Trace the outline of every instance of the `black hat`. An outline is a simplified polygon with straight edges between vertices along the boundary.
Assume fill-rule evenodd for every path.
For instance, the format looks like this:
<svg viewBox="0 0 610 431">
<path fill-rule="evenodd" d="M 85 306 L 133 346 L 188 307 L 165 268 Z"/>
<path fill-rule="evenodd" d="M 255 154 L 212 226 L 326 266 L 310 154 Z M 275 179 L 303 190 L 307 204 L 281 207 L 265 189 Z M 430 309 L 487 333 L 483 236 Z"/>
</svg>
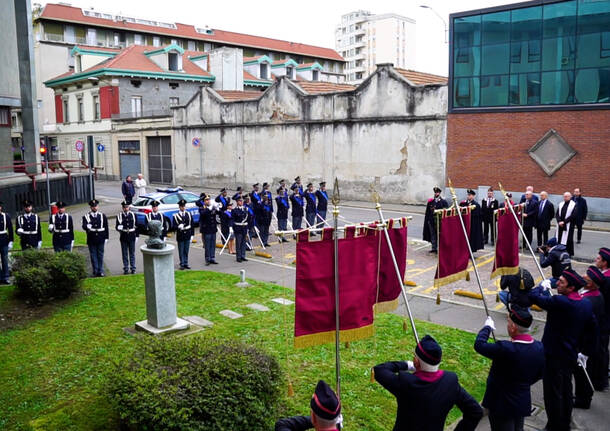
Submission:
<svg viewBox="0 0 610 431">
<path fill-rule="evenodd" d="M 468 189 L 467 192 L 468 195 L 476 195 L 476 192 L 474 190 L 470 189 Z"/>
<path fill-rule="evenodd" d="M 226 192 L 226 187 L 225 189 L 224 187 L 220 189 L 220 193 L 222 193 Z"/>
<path fill-rule="evenodd" d="M 258 187 L 259 185 L 259 183 L 255 183 L 254 185 L 253 183 L 253 187 Z"/>
<path fill-rule="evenodd" d="M 567 280 L 568 284 L 568 286 L 572 286 L 577 290 L 585 285 L 586 283 L 582 277 L 577 273 L 573 270 L 569 269 L 567 269 L 562 272 L 561 276 L 562 276 Z"/>
<path fill-rule="evenodd" d="M 512 321 L 516 324 L 522 327 L 528 328 L 532 325 L 533 318 L 528 309 L 515 304 L 510 306 L 509 312 L 509 316 Z"/>
<path fill-rule="evenodd" d="M 187 203 L 184 199 L 182 199 L 178 201 L 178 206 L 186 206 L 186 202 Z"/>
<path fill-rule="evenodd" d="M 508 192 L 506 194 L 507 197 L 512 198 L 512 193 Z"/>
<path fill-rule="evenodd" d="M 282 179 L 278 182 L 281 183 L 285 183 L 285 179 Z"/>
<path fill-rule="evenodd" d="M 300 176 L 298 176 L 294 178 L 295 183 L 296 181 L 300 181 Z"/>
<path fill-rule="evenodd" d="M 208 195 L 204 192 L 201 192 L 199 198 L 202 199 L 204 198 Z"/>
<path fill-rule="evenodd" d="M 57 201 L 59 202 L 56 202 L 56 207 L 59 208 L 65 208 L 67 206 L 65 202 L 61 201 Z"/>
<path fill-rule="evenodd" d="M 294 183 L 291 187 L 291 191 L 292 190 L 298 189 L 298 186 L 295 184 Z"/>
<path fill-rule="evenodd" d="M 94 207 L 99 205 L 99 201 L 95 199 L 91 199 L 93 200 L 90 200 L 88 204 L 89 204 L 90 207 Z"/>
<path fill-rule="evenodd" d="M 279 187 L 276 191 L 277 194 L 283 194 L 282 191 L 283 193 L 283 188 L 281 187 Z"/>
<path fill-rule="evenodd" d="M 205 200 L 207 200 L 211 198 L 210 195 L 206 194 L 205 194 L 203 198 Z"/>
<path fill-rule="evenodd" d="M 242 187 L 240 186 L 238 186 L 236 190 L 238 192 L 242 191 Z"/>
<path fill-rule="evenodd" d="M 587 274 L 590 279 L 599 287 L 602 287 L 606 281 L 606 279 L 603 273 L 595 266 L 590 266 L 587 270 Z"/>
<path fill-rule="evenodd" d="M 325 381 L 320 380 L 317 385 L 311 400 L 310 405 L 313 412 L 319 417 L 326 420 L 333 420 L 338 417 L 341 411 L 341 404 L 335 393 Z"/>
<path fill-rule="evenodd" d="M 433 190 L 435 193 L 441 193 L 441 189 L 438 187 L 434 187 Z"/>
<path fill-rule="evenodd" d="M 327 182 L 323 181 L 319 183 L 319 186 L 322 187 L 326 185 L 326 183 Z"/>
<path fill-rule="evenodd" d="M 604 260 L 608 263 L 610 263 L 610 249 L 606 247 L 603 247 L 599 249 L 599 254 L 602 258 Z"/>
<path fill-rule="evenodd" d="M 237 201 L 243 201 L 243 197 L 242 195 L 238 195 L 235 199 Z"/>
<path fill-rule="evenodd" d="M 242 197 L 246 200 L 250 200 L 251 199 L 249 194 L 247 194 Z"/>
<path fill-rule="evenodd" d="M 128 204 L 125 200 L 121 202 L 121 205 L 122 207 L 126 207 L 130 206 L 129 202 Z"/>
<path fill-rule="evenodd" d="M 520 289 L 521 280 L 523 280 L 524 289 L 529 290 L 534 287 L 535 282 L 530 272 L 526 269 L 520 267 L 518 273 L 513 275 L 505 275 L 501 276 L 500 285 L 501 289 Z"/>
<path fill-rule="evenodd" d="M 549 238 L 546 244 L 547 246 L 551 248 L 556 246 L 558 243 L 557 239 L 556 237 L 552 237 L 550 238 Z"/>
<path fill-rule="evenodd" d="M 310 183 L 307 184 L 307 187 L 310 187 L 314 185 L 310 182 Z"/>
<path fill-rule="evenodd" d="M 151 202 L 151 206 L 154 207 L 158 207 L 160 204 L 160 202 L 156 200 L 154 200 Z"/>
<path fill-rule="evenodd" d="M 433 366 L 437 365 L 441 362 L 442 356 L 442 350 L 439 344 L 430 336 L 426 334 L 420 341 L 415 348 L 415 352 L 419 359 L 424 362 L 428 364 Z"/>
<path fill-rule="evenodd" d="M 26 200 L 24 201 L 23 202 L 23 207 L 26 207 L 33 206 L 31 202 L 27 200 Z"/>
<path fill-rule="evenodd" d="M 268 186 L 270 185 L 266 182 L 264 182 L 262 186 L 263 188 Z"/>
</svg>

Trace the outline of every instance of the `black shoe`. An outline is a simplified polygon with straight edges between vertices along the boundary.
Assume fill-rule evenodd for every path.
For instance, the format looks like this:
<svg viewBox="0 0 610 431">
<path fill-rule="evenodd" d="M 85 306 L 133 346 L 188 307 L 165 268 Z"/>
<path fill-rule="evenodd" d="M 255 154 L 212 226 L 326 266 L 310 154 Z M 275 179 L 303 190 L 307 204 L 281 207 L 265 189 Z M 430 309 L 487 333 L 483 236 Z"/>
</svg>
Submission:
<svg viewBox="0 0 610 431">
<path fill-rule="evenodd" d="M 286 240 L 288 239 L 282 238 L 281 242 L 285 243 L 290 241 Z"/>
<path fill-rule="evenodd" d="M 10 282 L 6 280 L 1 280 L 0 283 L 2 285 L 10 285 Z"/>
<path fill-rule="evenodd" d="M 264 246 L 267 247 L 272 247 L 267 243 L 265 243 Z"/>
<path fill-rule="evenodd" d="M 209 263 L 213 264 L 218 264 L 218 262 L 214 260 Z"/>
<path fill-rule="evenodd" d="M 135 274 L 136 272 L 135 268 L 134 270 L 133 268 L 131 271 L 131 274 Z"/>
<path fill-rule="evenodd" d="M 590 409 L 590 400 L 589 402 L 583 401 L 574 401 L 573 407 L 575 408 L 582 409 Z"/>
<path fill-rule="evenodd" d="M 185 268 L 183 269 L 189 270 L 192 268 L 188 265 L 187 265 L 183 267 Z"/>
<path fill-rule="evenodd" d="M 102 271 L 100 274 L 99 272 L 99 277 L 105 277 L 105 275 Z"/>
<path fill-rule="evenodd" d="M 581 242 L 581 240 L 577 240 L 577 244 L 580 244 Z"/>
<path fill-rule="evenodd" d="M 432 254 L 437 254 L 437 250 L 430 250 L 429 253 Z"/>
<path fill-rule="evenodd" d="M 242 258 L 241 261 L 248 261 L 248 259 L 246 258 Z"/>
<path fill-rule="evenodd" d="M 183 270 L 186 268 L 184 266 L 180 266 L 179 269 L 179 270 Z"/>
<path fill-rule="evenodd" d="M 206 261 L 205 266 L 209 266 L 211 262 L 207 262 Z"/>
<path fill-rule="evenodd" d="M 242 260 L 241 258 L 237 258 L 236 260 L 238 263 L 243 261 Z"/>
<path fill-rule="evenodd" d="M 123 273 L 123 275 L 128 275 L 129 273 L 129 271 L 128 270 L 124 270 Z"/>
</svg>

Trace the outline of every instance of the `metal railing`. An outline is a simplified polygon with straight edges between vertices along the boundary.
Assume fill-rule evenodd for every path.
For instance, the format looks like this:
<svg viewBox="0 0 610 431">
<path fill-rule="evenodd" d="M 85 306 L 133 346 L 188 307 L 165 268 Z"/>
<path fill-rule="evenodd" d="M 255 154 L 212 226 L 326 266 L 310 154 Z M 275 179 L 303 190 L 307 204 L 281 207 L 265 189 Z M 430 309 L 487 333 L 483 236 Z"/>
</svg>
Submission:
<svg viewBox="0 0 610 431">
<path fill-rule="evenodd" d="M 21 161 L 17 161 L 10 165 L 0 166 L 0 184 L 7 179 L 20 178 L 28 177 L 32 182 L 34 190 L 36 190 L 36 175 L 45 174 L 47 162 L 31 163 L 25 163 Z M 89 166 L 83 160 L 77 159 L 72 160 L 48 160 L 48 168 L 50 173 L 63 173 L 67 175 L 69 185 L 72 181 L 71 176 L 75 173 L 89 172 Z M 97 181 L 97 167 L 92 167 L 93 174 Z M 40 174 L 37 169 L 40 164 Z"/>
</svg>

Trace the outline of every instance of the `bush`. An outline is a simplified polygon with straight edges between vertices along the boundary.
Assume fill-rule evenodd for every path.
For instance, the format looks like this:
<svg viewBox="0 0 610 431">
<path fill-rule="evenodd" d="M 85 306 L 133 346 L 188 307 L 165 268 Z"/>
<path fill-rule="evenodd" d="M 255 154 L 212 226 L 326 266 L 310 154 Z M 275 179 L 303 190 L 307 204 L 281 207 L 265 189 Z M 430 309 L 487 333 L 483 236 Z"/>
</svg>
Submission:
<svg viewBox="0 0 610 431">
<path fill-rule="evenodd" d="M 29 250 L 14 254 L 14 263 L 12 267 L 12 271 L 15 281 L 17 297 L 39 303 L 56 298 L 66 298 L 82 287 L 82 281 L 87 276 L 85 259 L 77 253 L 67 252 L 53 253 L 41 250 Z"/>
<path fill-rule="evenodd" d="M 141 338 L 133 356 L 125 363 L 115 363 L 109 375 L 108 388 L 112 399 L 124 425 L 136 430 L 268 430 L 273 428 L 274 415 L 278 407 L 282 382 L 282 373 L 276 360 L 257 348 L 233 341 L 224 341 L 195 336 L 187 338 L 181 337 Z"/>
</svg>

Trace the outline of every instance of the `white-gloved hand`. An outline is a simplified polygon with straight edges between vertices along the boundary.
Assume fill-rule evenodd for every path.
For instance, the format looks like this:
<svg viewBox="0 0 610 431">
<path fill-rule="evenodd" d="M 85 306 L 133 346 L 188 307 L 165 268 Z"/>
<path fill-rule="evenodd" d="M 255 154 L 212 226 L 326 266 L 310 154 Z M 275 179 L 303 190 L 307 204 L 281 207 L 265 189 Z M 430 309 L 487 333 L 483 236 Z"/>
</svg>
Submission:
<svg viewBox="0 0 610 431">
<path fill-rule="evenodd" d="M 194 237 L 192 236 L 191 235 L 189 242 L 192 243 Z"/>
<path fill-rule="evenodd" d="M 495 324 L 491 316 L 488 316 L 485 322 L 485 325 L 483 326 L 488 326 L 493 330 L 495 330 Z"/>
<path fill-rule="evenodd" d="M 54 230 L 54 226 L 53 224 L 49 224 L 48 229 L 49 232 L 53 232 Z"/>
<path fill-rule="evenodd" d="M 105 239 L 104 245 L 105 244 L 107 244 L 108 240 L 109 239 Z"/>
<path fill-rule="evenodd" d="M 41 249 L 42 243 L 42 241 L 39 241 L 37 247 L 37 249 Z"/>
<path fill-rule="evenodd" d="M 117 227 L 118 232 L 119 231 L 122 231 L 123 229 L 123 225 L 121 224 L 120 223 Z"/>
<path fill-rule="evenodd" d="M 343 428 L 343 418 L 342 414 L 340 414 L 337 419 L 336 424 L 337 424 L 339 428 Z"/>
<path fill-rule="evenodd" d="M 13 246 L 13 242 L 12 241 L 8 243 L 8 249 L 11 250 L 12 250 Z"/>
<path fill-rule="evenodd" d="M 87 224 L 86 226 L 88 230 L 91 230 L 92 229 L 92 225 L 91 224 Z"/>
<path fill-rule="evenodd" d="M 550 279 L 546 279 L 541 282 L 541 286 L 542 286 L 544 290 L 551 291 L 552 287 L 551 286 L 551 281 Z"/>
<path fill-rule="evenodd" d="M 184 223 L 183 225 L 182 223 L 178 225 L 178 229 L 183 230 L 184 227 Z"/>
<path fill-rule="evenodd" d="M 587 361 L 589 357 L 581 353 L 578 353 L 577 358 L 578 363 L 584 368 L 586 368 Z"/>
<path fill-rule="evenodd" d="M 71 250 L 74 246 L 74 240 L 72 240 L 71 243 Z"/>
<path fill-rule="evenodd" d="M 17 231 L 18 234 L 23 234 L 24 230 L 22 228 L 18 228 Z"/>
<path fill-rule="evenodd" d="M 405 361 L 407 365 L 409 371 L 414 371 L 416 370 L 413 362 L 411 361 Z"/>
</svg>

